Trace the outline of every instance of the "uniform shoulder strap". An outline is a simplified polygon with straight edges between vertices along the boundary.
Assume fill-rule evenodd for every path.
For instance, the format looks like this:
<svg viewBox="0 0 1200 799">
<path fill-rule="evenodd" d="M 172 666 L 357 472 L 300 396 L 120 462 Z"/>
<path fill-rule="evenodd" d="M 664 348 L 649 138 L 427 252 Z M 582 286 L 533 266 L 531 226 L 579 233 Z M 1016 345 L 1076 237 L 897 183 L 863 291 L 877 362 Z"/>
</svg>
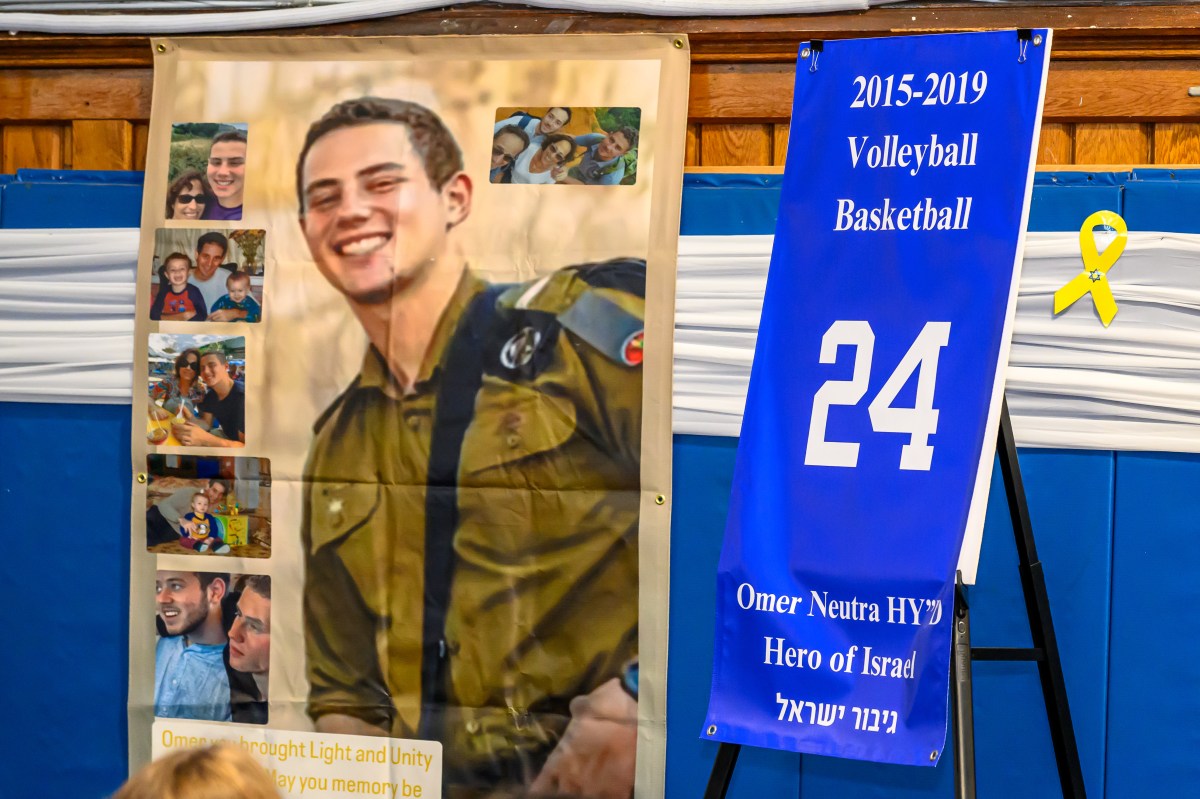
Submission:
<svg viewBox="0 0 1200 799">
<path fill-rule="evenodd" d="M 432 432 L 426 486 L 423 641 L 421 678 L 422 704 L 419 738 L 439 739 L 447 697 L 445 623 L 454 568 L 453 541 L 458 524 L 457 481 L 463 441 L 473 416 L 476 396 L 482 384 L 485 342 L 496 315 L 497 300 L 508 285 L 491 285 L 472 299 L 450 342 L 442 365 Z"/>
</svg>

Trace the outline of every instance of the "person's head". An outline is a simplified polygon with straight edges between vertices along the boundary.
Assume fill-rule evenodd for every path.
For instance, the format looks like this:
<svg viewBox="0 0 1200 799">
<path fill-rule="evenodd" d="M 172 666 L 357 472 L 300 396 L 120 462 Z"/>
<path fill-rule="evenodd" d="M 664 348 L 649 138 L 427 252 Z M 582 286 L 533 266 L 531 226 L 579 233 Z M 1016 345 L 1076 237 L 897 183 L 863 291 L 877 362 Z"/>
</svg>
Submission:
<svg viewBox="0 0 1200 799">
<path fill-rule="evenodd" d="M 538 151 L 530 160 L 530 167 L 532 171 L 543 172 L 566 163 L 575 157 L 577 149 L 574 139 L 570 136 L 562 134 L 551 134 L 544 139 Z"/>
<path fill-rule="evenodd" d="M 491 165 L 493 169 L 505 166 L 512 163 L 515 158 L 529 146 L 530 140 L 528 134 L 517 126 L 510 125 L 502 128 L 494 134 L 492 148 Z"/>
<path fill-rule="evenodd" d="M 198 378 L 200 373 L 200 353 L 198 349 L 192 348 L 186 349 L 177 356 L 174 363 L 176 376 L 190 381 Z"/>
<path fill-rule="evenodd" d="M 207 177 L 213 194 L 220 205 L 227 208 L 234 208 L 243 205 L 247 143 L 246 133 L 236 130 L 220 133 L 212 140 L 207 166 Z"/>
<path fill-rule="evenodd" d="M 571 118 L 572 113 L 570 109 L 565 107 L 552 107 L 542 116 L 536 129 L 537 134 L 544 136 L 558 132 Z"/>
<path fill-rule="evenodd" d="M 221 601 L 228 589 L 230 575 L 217 573 L 173 571 L 157 571 L 155 587 L 157 614 L 169 636 L 188 635 L 204 638 L 217 638 L 209 643 L 218 643 L 223 636 L 221 622 Z"/>
<path fill-rule="evenodd" d="M 166 202 L 166 218 L 175 219 L 196 220 L 200 219 L 210 198 L 210 192 L 204 176 L 196 169 L 182 172 L 168 187 Z"/>
<path fill-rule="evenodd" d="M 199 236 L 196 245 L 196 261 L 195 265 L 198 279 L 207 280 L 212 277 L 224 261 L 228 248 L 228 239 L 220 233 L 211 231 Z"/>
<path fill-rule="evenodd" d="M 202 353 L 200 361 L 201 376 L 208 388 L 220 390 L 233 380 L 229 373 L 227 357 L 222 350 L 213 350 Z"/>
<path fill-rule="evenodd" d="M 209 508 L 209 499 L 206 493 L 200 492 L 193 495 L 190 505 L 193 513 L 200 516 L 206 515 Z"/>
<path fill-rule="evenodd" d="M 606 161 L 614 159 L 625 154 L 637 146 L 638 134 L 634 128 L 625 126 L 607 134 L 605 138 L 596 145 L 596 154 L 599 160 Z"/>
<path fill-rule="evenodd" d="M 229 633 L 229 660 L 232 667 L 239 671 L 256 674 L 264 674 L 269 671 L 270 645 L 271 577 L 267 575 L 247 575 L 242 581 L 235 619 Z"/>
<path fill-rule="evenodd" d="M 209 481 L 203 491 L 208 499 L 210 508 L 214 508 L 220 505 L 228 492 L 228 487 L 224 481 L 215 479 Z"/>
<path fill-rule="evenodd" d="M 248 274 L 244 272 L 234 272 L 226 279 L 226 286 L 228 295 L 233 302 L 239 303 L 243 301 L 250 292 L 250 278 Z"/>
<path fill-rule="evenodd" d="M 192 265 L 191 260 L 187 255 L 179 252 L 173 252 L 167 256 L 159 270 L 160 278 L 160 284 L 169 284 L 172 291 L 179 293 L 183 291 L 187 284 Z M 165 290 L 165 285 L 161 285 L 159 290 Z"/>
<path fill-rule="evenodd" d="M 150 763 L 137 772 L 118 791 L 112 799 L 279 799 L 270 774 L 245 750 L 233 743 L 220 743 L 211 746 L 174 752 Z"/>
<path fill-rule="evenodd" d="M 297 165 L 300 223 L 312 256 L 325 279 L 355 303 L 370 305 L 388 302 L 393 296 L 428 277 L 438 265 L 461 270 L 462 264 L 451 244 L 451 231 L 469 216 L 473 184 L 463 171 L 462 153 L 449 130 L 435 113 L 417 103 L 401 100 L 366 97 L 340 102 L 309 128 Z"/>
</svg>

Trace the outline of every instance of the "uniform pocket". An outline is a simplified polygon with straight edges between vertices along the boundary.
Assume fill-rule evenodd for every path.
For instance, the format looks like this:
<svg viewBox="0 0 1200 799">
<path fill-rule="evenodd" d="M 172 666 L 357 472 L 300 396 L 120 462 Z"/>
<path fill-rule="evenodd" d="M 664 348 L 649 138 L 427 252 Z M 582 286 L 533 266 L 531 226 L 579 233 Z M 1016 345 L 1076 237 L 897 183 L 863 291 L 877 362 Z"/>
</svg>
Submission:
<svg viewBox="0 0 1200 799">
<path fill-rule="evenodd" d="M 576 413 L 574 404 L 567 399 L 543 392 L 522 384 L 508 382 L 491 376 L 486 376 L 477 397 L 475 418 L 464 440 L 461 465 L 462 483 L 486 481 L 486 473 L 560 448 L 576 434 Z"/>
<path fill-rule="evenodd" d="M 366 523 L 379 507 L 381 496 L 381 486 L 376 482 L 366 483 L 324 482 L 312 482 L 309 504 L 310 513 L 311 551 L 315 553 L 321 547 L 341 539 Z"/>
</svg>

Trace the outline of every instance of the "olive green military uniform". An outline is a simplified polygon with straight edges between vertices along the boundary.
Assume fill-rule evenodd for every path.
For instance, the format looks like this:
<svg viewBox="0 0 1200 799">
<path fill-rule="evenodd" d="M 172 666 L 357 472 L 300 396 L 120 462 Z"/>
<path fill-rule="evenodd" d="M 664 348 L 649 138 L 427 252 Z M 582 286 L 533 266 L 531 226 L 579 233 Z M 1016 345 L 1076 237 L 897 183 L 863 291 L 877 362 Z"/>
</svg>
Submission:
<svg viewBox="0 0 1200 799">
<path fill-rule="evenodd" d="M 484 355 L 484 371 L 458 462 L 457 527 L 451 530 L 454 568 L 444 626 L 446 713 L 440 722 L 448 785 L 522 782 L 535 776 L 569 721 L 568 702 L 617 676 L 637 652 L 638 554 L 637 540 L 642 384 L 640 349 L 644 299 L 638 293 L 590 284 L 576 268 L 500 293 L 495 310 L 511 325 Z M 311 715 L 347 714 L 384 728 L 394 737 L 419 737 L 422 726 L 422 622 L 425 602 L 426 488 L 431 443 L 447 353 L 469 306 L 488 286 L 467 271 L 441 319 L 411 394 L 394 381 L 378 351 L 369 350 L 359 376 L 319 422 L 306 473 L 306 631 Z"/>
</svg>

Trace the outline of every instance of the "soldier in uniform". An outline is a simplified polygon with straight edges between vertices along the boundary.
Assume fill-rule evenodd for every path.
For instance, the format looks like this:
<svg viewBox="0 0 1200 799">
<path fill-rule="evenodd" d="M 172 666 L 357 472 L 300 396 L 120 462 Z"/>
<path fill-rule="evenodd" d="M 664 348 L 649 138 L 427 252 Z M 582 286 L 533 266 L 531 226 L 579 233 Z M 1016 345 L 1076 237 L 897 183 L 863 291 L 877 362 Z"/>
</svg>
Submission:
<svg viewBox="0 0 1200 799">
<path fill-rule="evenodd" d="M 491 796 L 524 785 L 534 792 L 627 798 L 632 792 L 636 727 L 639 479 L 645 262 L 630 260 L 568 267 L 521 286 L 490 286 L 467 268 L 457 231 L 470 212 L 472 184 L 452 135 L 437 116 L 417 103 L 364 97 L 340 103 L 310 127 L 297 165 L 300 223 L 317 269 L 345 298 L 371 341 L 359 375 L 317 422 L 305 478 L 305 620 L 311 714 L 321 731 L 442 740 L 447 797 Z"/>
</svg>

